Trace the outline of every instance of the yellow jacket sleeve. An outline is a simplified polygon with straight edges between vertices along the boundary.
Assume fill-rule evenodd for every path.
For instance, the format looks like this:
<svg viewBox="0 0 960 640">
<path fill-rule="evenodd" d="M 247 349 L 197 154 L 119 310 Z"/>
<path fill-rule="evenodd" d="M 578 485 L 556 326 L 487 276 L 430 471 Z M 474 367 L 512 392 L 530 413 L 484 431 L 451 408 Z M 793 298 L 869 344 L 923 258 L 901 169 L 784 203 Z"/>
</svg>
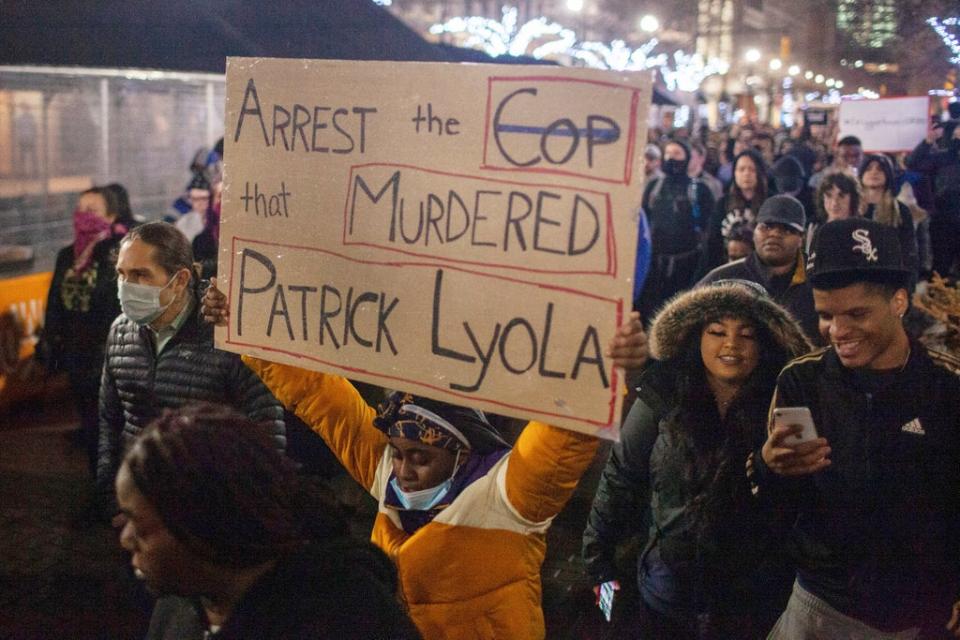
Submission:
<svg viewBox="0 0 960 640">
<path fill-rule="evenodd" d="M 506 474 L 506 494 L 510 503 L 523 518 L 536 523 L 544 522 L 559 513 L 572 494 L 580 478 L 592 461 L 599 445 L 598 439 L 592 436 L 562 429 L 534 421 L 527 425 L 513 447 Z"/>
<path fill-rule="evenodd" d="M 361 486 L 370 491 L 374 482 L 376 470 L 381 460 L 388 442 L 386 435 L 373 426 L 375 410 L 366 403 L 349 381 L 342 377 L 271 362 L 250 356 L 243 356 L 243 360 L 262 380 L 279 401 L 320 435 L 350 474 Z"/>
</svg>

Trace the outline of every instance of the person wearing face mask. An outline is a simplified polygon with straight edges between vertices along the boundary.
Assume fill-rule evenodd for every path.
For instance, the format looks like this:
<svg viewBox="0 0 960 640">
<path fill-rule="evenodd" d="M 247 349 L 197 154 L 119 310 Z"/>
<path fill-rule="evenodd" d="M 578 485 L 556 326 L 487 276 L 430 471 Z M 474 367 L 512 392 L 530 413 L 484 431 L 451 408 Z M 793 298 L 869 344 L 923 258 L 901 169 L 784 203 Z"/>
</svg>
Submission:
<svg viewBox="0 0 960 640">
<path fill-rule="evenodd" d="M 685 142 L 673 140 L 665 143 L 662 166 L 664 177 L 650 182 L 645 187 L 642 204 L 649 223 L 652 244 L 651 261 L 646 283 L 637 305 L 642 317 L 649 318 L 664 300 L 694 283 L 702 258 L 704 231 L 713 215 L 715 203 L 708 187 L 698 180 L 688 177 L 690 151 Z"/>
<path fill-rule="evenodd" d="M 43 331 L 38 349 L 38 357 L 50 372 L 63 371 L 67 373 L 80 422 L 79 439 L 86 452 L 91 479 L 95 473 L 97 454 L 98 396 L 106 337 L 112 322 L 120 312 L 115 274 L 118 246 L 125 233 L 136 224 L 132 217 L 121 213 L 112 192 L 105 188 L 95 187 L 82 193 L 73 214 L 74 242 L 58 253 L 47 301 Z"/>
<path fill-rule="evenodd" d="M 228 404 L 256 422 L 269 424 L 277 449 L 283 451 L 285 447 L 285 432 L 282 407 L 257 377 L 244 366 L 238 355 L 215 349 L 212 328 L 198 316 L 197 281 L 190 242 L 173 226 L 164 222 L 152 222 L 137 227 L 121 241 L 116 267 L 119 300 L 122 313 L 112 324 L 107 338 L 99 400 L 99 447 L 96 477 L 100 506 L 117 527 L 123 522 L 117 511 L 113 484 L 122 457 L 140 432 L 166 408 L 176 408 L 192 400 Z"/>
<path fill-rule="evenodd" d="M 426 640 L 542 640 L 545 636 L 540 575 L 550 523 L 566 504 L 600 444 L 594 437 L 533 421 L 525 426 L 512 448 L 499 437 L 482 412 L 398 391 L 391 393 L 376 411 L 366 403 L 349 381 L 336 375 L 312 371 L 244 356 L 244 360 L 289 409 L 320 435 L 353 478 L 379 503 L 370 539 L 392 558 L 398 569 L 401 594 L 409 608 L 410 617 Z M 636 313 L 618 329 L 606 352 L 616 367 L 638 368 L 646 361 L 646 339 Z M 205 319 L 224 324 L 229 312 L 224 294 L 211 286 L 203 298 Z"/>
</svg>

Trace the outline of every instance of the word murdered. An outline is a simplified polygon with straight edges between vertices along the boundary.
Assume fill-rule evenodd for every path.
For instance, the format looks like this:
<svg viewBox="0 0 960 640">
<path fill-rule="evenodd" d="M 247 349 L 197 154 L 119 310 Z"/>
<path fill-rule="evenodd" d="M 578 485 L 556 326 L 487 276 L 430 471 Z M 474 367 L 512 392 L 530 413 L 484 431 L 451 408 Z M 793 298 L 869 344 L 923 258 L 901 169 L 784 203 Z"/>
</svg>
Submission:
<svg viewBox="0 0 960 640">
<path fill-rule="evenodd" d="M 532 270 L 534 260 L 538 269 L 561 272 L 606 274 L 613 267 L 610 199 L 605 194 L 586 189 L 505 182 L 482 177 L 457 175 L 412 167 L 379 164 L 354 167 L 347 196 L 344 236 L 345 245 L 363 244 L 459 262 L 469 253 L 489 264 Z"/>
<path fill-rule="evenodd" d="M 467 306 L 457 293 L 479 276 L 455 269 L 418 265 L 399 266 L 358 261 L 333 254 L 322 255 L 327 267 L 322 277 L 309 277 L 298 265 L 316 260 L 321 252 L 238 240 L 232 269 L 236 300 L 229 343 L 260 347 L 266 351 L 291 351 L 320 362 L 348 362 L 350 351 L 381 353 L 367 372 L 396 380 L 395 362 L 403 362 L 410 381 L 434 378 L 449 390 L 478 394 L 482 399 L 488 377 L 537 375 L 548 387 L 586 381 L 613 393 L 597 325 L 576 318 L 576 309 L 586 303 L 616 308 L 610 301 L 586 299 L 582 294 L 527 284 L 518 280 L 500 279 L 502 298 L 495 307 L 480 299 Z M 417 366 L 403 356 L 422 355 Z M 423 368 L 421 372 L 406 370 L 407 366 Z M 605 423 L 606 415 L 597 415 L 598 423 Z"/>
<path fill-rule="evenodd" d="M 484 168 L 518 171 L 524 170 L 580 176 L 608 182 L 630 183 L 636 134 L 637 91 L 627 87 L 591 81 L 546 77 L 542 78 L 497 78 L 490 80 L 484 160 Z M 615 102 L 606 101 L 604 112 L 594 112 L 590 98 L 600 89 L 618 96 Z"/>
</svg>

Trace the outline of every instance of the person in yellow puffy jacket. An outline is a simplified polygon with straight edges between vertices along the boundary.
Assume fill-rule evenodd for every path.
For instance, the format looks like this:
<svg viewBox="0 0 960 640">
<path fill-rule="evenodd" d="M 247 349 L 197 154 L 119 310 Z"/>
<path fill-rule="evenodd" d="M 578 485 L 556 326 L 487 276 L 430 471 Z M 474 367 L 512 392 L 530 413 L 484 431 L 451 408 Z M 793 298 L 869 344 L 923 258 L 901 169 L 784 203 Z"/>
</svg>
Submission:
<svg viewBox="0 0 960 640">
<path fill-rule="evenodd" d="M 370 538 L 394 561 L 398 569 L 401 595 L 415 624 L 426 639 L 487 639 L 534 640 L 544 638 L 540 572 L 546 549 L 546 531 L 573 492 L 581 476 L 593 459 L 599 443 L 595 437 L 530 421 L 512 448 L 501 439 L 480 411 L 394 391 L 375 412 L 345 378 L 244 356 L 244 360 L 280 401 L 320 435 L 354 479 L 378 501 L 378 512 Z M 619 367 L 632 368 L 642 365 L 647 357 L 646 339 L 637 314 L 632 314 L 608 346 L 607 354 Z M 203 314 L 209 322 L 225 323 L 228 312 L 225 297 L 213 284 L 205 297 Z"/>
</svg>

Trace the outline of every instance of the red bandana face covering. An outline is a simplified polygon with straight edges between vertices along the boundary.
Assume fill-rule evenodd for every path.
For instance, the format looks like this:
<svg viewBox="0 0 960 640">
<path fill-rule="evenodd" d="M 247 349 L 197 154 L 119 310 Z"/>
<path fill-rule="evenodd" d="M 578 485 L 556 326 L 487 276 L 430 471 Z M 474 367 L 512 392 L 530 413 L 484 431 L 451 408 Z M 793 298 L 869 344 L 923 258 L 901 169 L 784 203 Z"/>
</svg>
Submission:
<svg viewBox="0 0 960 640">
<path fill-rule="evenodd" d="M 91 261 L 93 247 L 101 240 L 110 234 L 111 222 L 89 211 L 82 211 L 78 209 L 74 211 L 73 219 L 75 236 L 74 243 L 74 255 L 75 259 L 74 266 L 75 271 L 82 272 L 88 267 Z"/>
</svg>

